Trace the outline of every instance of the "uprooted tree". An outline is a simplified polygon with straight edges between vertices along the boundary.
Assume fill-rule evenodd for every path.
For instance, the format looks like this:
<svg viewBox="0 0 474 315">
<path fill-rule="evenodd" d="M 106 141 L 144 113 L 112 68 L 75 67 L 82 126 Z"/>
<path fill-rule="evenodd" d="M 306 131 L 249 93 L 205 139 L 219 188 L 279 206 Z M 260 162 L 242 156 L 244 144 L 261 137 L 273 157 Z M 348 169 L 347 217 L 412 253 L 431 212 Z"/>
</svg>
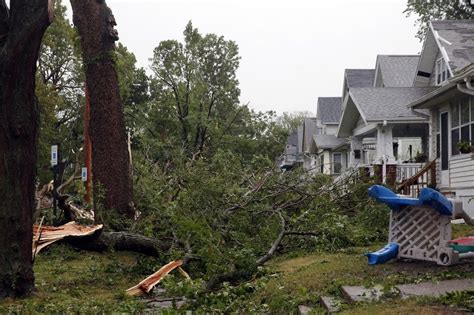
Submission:
<svg viewBox="0 0 474 315">
<path fill-rule="evenodd" d="M 40 44 L 44 33 L 53 18 L 53 0 L 11 0 L 9 9 L 4 0 L 0 0 L 0 157 L 2 161 L 0 169 L 0 297 L 11 296 L 23 296 L 29 294 L 34 288 L 34 276 L 32 266 L 32 216 L 34 209 L 35 180 L 37 156 L 37 138 L 39 111 L 35 95 L 35 75 Z"/>
<path fill-rule="evenodd" d="M 95 201 L 99 201 L 107 211 L 114 211 L 123 216 L 134 219 L 135 215 L 135 209 L 133 203 L 133 192 L 131 166 L 119 88 L 119 84 L 114 59 L 115 42 L 118 38 L 117 31 L 113 28 L 116 24 L 113 14 L 104 1 L 92 0 L 71 0 L 73 11 L 73 20 L 81 38 L 81 43 L 86 74 L 86 83 L 90 97 L 90 134 L 92 145 L 92 153 L 93 177 Z M 108 216 L 107 212 L 102 214 Z"/>
</svg>

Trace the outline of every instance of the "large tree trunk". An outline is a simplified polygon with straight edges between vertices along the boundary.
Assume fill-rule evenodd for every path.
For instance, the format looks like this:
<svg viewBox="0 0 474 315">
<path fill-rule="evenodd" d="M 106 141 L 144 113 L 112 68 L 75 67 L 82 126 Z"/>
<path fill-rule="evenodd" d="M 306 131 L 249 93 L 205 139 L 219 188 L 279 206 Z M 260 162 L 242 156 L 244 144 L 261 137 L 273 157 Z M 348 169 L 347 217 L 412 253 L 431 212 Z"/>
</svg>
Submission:
<svg viewBox="0 0 474 315">
<path fill-rule="evenodd" d="M 133 202 L 131 168 L 127 144 L 127 140 L 118 82 L 113 55 L 115 47 L 115 42 L 118 38 L 115 28 L 115 20 L 111 11 L 103 0 L 71 0 L 74 24 L 78 29 L 80 35 L 84 61 L 86 68 L 86 81 L 90 98 L 90 134 L 92 145 L 92 174 L 93 178 L 95 202 L 101 202 L 107 211 L 113 210 L 130 218 L 134 218 L 135 214 Z M 105 216 L 99 214 L 99 218 Z"/>
<path fill-rule="evenodd" d="M 42 37 L 52 18 L 52 0 L 11 0 L 10 13 L 4 0 L 0 0 L 0 165 L 0 297 L 28 295 L 34 288 L 34 276 L 32 266 L 32 217 L 35 207 L 35 184 L 37 153 L 37 131 L 39 112 L 35 95 L 35 76 L 38 54 Z"/>
</svg>

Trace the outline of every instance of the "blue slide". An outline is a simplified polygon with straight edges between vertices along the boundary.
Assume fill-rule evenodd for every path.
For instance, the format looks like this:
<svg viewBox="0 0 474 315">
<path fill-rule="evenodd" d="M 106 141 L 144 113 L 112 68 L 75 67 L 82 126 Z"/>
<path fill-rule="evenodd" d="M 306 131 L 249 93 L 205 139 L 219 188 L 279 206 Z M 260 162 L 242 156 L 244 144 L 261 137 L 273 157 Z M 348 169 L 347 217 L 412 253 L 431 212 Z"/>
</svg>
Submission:
<svg viewBox="0 0 474 315">
<path fill-rule="evenodd" d="M 373 198 L 378 202 L 383 203 L 390 207 L 393 210 L 397 210 L 403 207 L 408 206 L 416 206 L 422 204 L 420 200 L 416 198 L 404 197 L 399 196 L 389 189 L 383 186 L 379 185 L 374 185 L 369 188 L 368 192 L 369 196 Z"/>
<path fill-rule="evenodd" d="M 371 265 L 375 265 L 384 263 L 388 261 L 397 257 L 399 248 L 399 245 L 395 243 L 390 243 L 383 248 L 376 252 L 364 254 L 368 257 L 368 264 Z"/>
<path fill-rule="evenodd" d="M 444 195 L 437 191 L 430 188 L 423 188 L 420 193 L 419 198 L 414 198 L 399 196 L 389 189 L 380 185 L 375 185 L 370 187 L 368 192 L 369 196 L 373 198 L 378 202 L 383 203 L 390 207 L 393 210 L 398 210 L 406 206 L 420 206 L 422 205 L 431 207 L 436 210 L 442 215 L 451 216 L 453 212 L 452 208 L 453 208 L 452 204 Z"/>
<path fill-rule="evenodd" d="M 440 214 L 448 216 L 452 216 L 453 210 L 453 206 L 451 202 L 443 195 L 439 192 L 435 190 L 428 188 L 423 188 L 420 193 L 419 199 L 423 205 L 429 206 L 437 210 Z"/>
</svg>

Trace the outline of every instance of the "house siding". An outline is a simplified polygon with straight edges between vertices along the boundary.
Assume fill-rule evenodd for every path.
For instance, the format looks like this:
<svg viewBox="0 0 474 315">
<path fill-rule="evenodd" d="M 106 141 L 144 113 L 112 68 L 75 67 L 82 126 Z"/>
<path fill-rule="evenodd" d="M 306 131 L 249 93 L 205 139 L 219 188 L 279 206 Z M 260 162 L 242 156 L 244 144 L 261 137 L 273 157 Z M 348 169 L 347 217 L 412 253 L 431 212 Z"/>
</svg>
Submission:
<svg viewBox="0 0 474 315">
<path fill-rule="evenodd" d="M 474 187 L 474 181 L 473 183 L 474 175 L 474 162 L 473 157 L 470 153 L 469 155 L 464 155 L 460 157 L 453 159 L 449 160 L 450 178 L 450 188 L 459 188 Z"/>
<path fill-rule="evenodd" d="M 325 132 L 326 135 L 336 135 L 338 127 L 338 125 L 326 125 Z"/>
</svg>

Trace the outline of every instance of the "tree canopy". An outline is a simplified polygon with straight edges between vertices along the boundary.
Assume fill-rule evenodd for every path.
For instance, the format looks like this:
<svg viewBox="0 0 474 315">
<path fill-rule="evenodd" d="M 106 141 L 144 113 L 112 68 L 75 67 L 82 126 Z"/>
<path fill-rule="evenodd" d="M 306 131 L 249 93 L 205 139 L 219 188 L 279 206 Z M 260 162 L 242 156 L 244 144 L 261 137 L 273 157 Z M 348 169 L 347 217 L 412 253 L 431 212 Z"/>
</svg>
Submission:
<svg viewBox="0 0 474 315">
<path fill-rule="evenodd" d="M 429 21 L 435 19 L 473 19 L 473 8 L 470 0 L 407 0 L 407 7 L 404 12 L 408 16 L 415 15 L 417 18 L 415 23 L 418 25 L 418 31 L 416 35 L 421 41 L 426 33 Z"/>
</svg>

